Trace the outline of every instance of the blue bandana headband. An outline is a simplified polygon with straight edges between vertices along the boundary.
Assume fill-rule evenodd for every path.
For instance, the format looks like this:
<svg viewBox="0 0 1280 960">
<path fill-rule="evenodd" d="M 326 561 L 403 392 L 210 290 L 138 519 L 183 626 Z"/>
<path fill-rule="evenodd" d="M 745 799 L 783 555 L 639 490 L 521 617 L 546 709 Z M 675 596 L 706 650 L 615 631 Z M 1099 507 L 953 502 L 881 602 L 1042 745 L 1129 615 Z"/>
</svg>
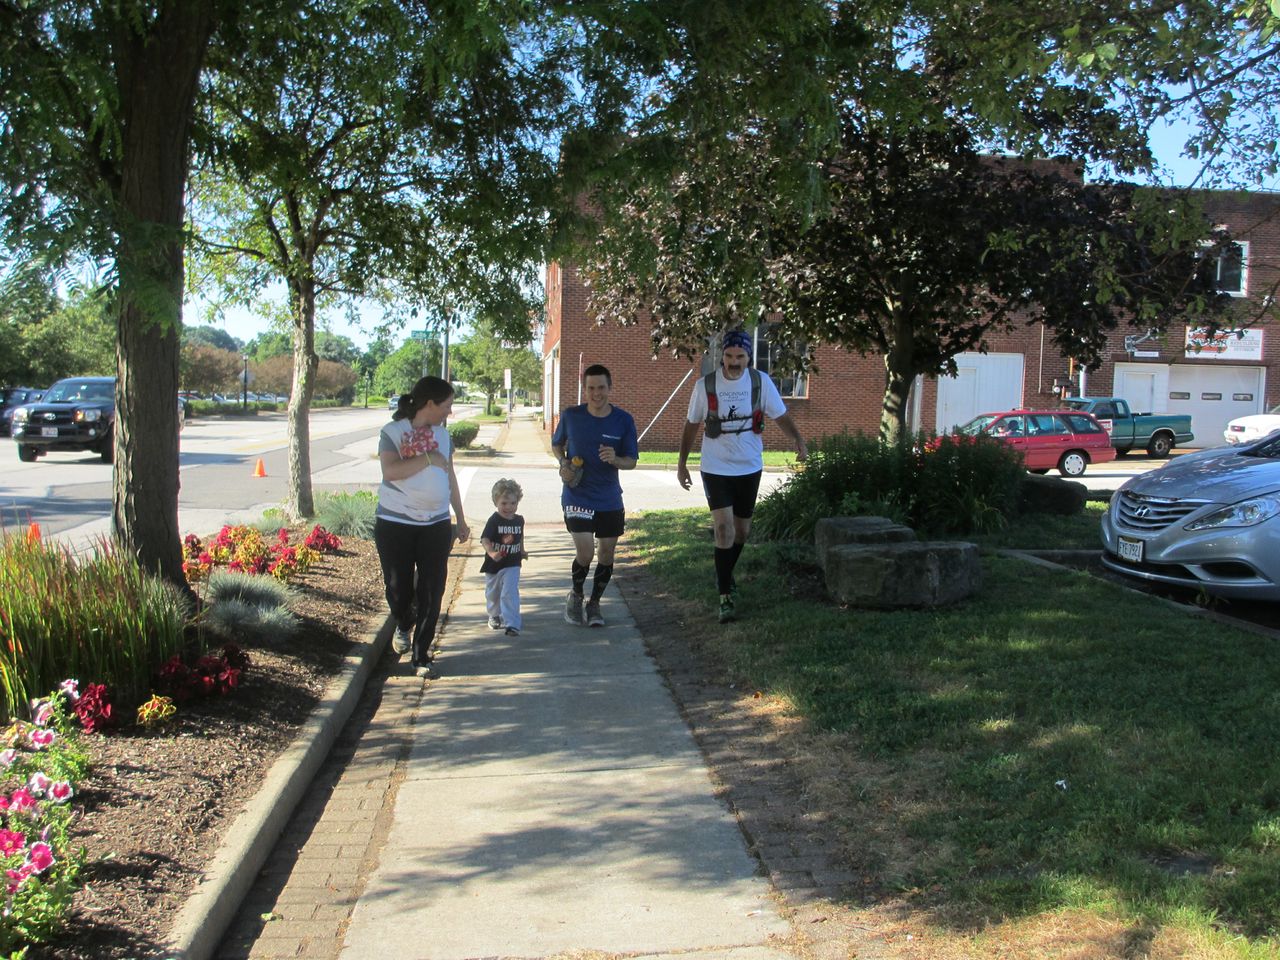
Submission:
<svg viewBox="0 0 1280 960">
<path fill-rule="evenodd" d="M 744 349 L 750 358 L 752 354 L 752 339 L 750 335 L 742 331 L 734 331 L 724 333 L 722 346 L 722 350 L 734 347 Z"/>
</svg>

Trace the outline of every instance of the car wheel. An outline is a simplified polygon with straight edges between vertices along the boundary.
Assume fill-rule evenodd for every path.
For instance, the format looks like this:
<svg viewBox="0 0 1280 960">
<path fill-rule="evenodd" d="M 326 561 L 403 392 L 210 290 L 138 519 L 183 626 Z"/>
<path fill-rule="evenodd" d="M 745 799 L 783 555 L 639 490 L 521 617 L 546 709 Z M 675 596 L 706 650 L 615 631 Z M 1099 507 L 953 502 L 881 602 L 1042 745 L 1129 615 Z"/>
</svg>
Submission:
<svg viewBox="0 0 1280 960">
<path fill-rule="evenodd" d="M 28 444 L 18 444 L 17 449 L 19 460 L 26 463 L 35 462 L 38 457 L 38 451 L 36 446 Z"/>
<path fill-rule="evenodd" d="M 114 446 L 113 441 L 110 437 L 105 440 L 99 449 L 99 455 L 102 462 L 109 464 L 114 462 Z"/>
<path fill-rule="evenodd" d="M 1147 452 L 1150 457 L 1163 459 L 1169 456 L 1173 445 L 1171 437 L 1167 434 L 1161 433 L 1153 436 L 1147 446 Z"/>
<path fill-rule="evenodd" d="M 1130 452 L 1132 448 L 1127 447 L 1125 448 L 1116 448 L 1116 455 L 1118 458 L 1127 456 Z"/>
<path fill-rule="evenodd" d="M 1058 469 L 1063 476 L 1072 477 L 1084 476 L 1088 462 L 1087 456 L 1079 451 L 1069 451 L 1063 455 L 1059 462 Z"/>
</svg>

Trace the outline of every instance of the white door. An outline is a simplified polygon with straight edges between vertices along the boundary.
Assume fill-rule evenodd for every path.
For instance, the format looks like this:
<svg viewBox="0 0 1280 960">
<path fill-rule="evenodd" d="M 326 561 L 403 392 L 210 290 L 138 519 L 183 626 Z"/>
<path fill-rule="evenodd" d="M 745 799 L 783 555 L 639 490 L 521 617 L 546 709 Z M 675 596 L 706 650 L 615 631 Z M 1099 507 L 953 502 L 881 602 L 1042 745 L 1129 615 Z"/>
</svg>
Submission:
<svg viewBox="0 0 1280 960">
<path fill-rule="evenodd" d="M 957 376 L 938 378 L 938 391 L 936 431 L 944 433 L 982 413 L 1005 411 L 1022 407 L 1024 357 L 1020 354 L 971 354 L 956 356 Z"/>
<path fill-rule="evenodd" d="M 1115 396 L 1125 400 L 1132 412 L 1139 413 L 1147 413 L 1154 412 L 1156 408 L 1156 375 L 1148 371 L 1118 371 L 1116 375 Z"/>
<path fill-rule="evenodd" d="M 1206 448 L 1225 445 L 1224 432 L 1228 421 L 1241 416 L 1261 412 L 1263 401 L 1263 368 L 1207 365 L 1173 364 L 1170 369 L 1168 413 L 1191 414 L 1195 440 L 1188 447 Z"/>
</svg>

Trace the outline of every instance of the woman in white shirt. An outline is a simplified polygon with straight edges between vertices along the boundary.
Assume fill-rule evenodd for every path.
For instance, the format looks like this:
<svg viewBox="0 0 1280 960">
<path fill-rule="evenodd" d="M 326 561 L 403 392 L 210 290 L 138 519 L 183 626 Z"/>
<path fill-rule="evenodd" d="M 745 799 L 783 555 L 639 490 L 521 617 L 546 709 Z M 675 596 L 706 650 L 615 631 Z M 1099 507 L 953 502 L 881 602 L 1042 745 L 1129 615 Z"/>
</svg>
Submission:
<svg viewBox="0 0 1280 960">
<path fill-rule="evenodd" d="M 451 412 L 454 391 L 446 380 L 428 376 L 418 381 L 410 393 L 402 395 L 392 419 L 380 432 L 379 455 L 382 472 L 374 534 L 384 579 L 387 600 L 397 626 L 393 647 L 398 654 L 411 652 L 416 675 L 432 679 L 431 651 L 447 579 L 448 560 L 453 540 L 464 541 L 469 537 L 451 454 L 451 442 L 445 424 Z M 450 506 L 456 519 L 456 530 L 451 523 Z"/>
</svg>

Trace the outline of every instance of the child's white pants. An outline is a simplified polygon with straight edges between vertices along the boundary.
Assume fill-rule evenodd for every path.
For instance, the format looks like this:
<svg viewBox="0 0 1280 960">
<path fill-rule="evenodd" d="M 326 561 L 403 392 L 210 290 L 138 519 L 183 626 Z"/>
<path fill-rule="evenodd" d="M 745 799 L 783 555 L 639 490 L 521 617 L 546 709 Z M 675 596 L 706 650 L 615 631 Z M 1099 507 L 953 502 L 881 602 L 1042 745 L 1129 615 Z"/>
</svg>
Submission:
<svg viewBox="0 0 1280 960">
<path fill-rule="evenodd" d="M 490 618 L 499 617 L 505 626 L 520 630 L 522 626 L 519 590 L 520 566 L 513 566 L 491 573 L 486 573 L 485 593 L 487 614 Z"/>
</svg>

